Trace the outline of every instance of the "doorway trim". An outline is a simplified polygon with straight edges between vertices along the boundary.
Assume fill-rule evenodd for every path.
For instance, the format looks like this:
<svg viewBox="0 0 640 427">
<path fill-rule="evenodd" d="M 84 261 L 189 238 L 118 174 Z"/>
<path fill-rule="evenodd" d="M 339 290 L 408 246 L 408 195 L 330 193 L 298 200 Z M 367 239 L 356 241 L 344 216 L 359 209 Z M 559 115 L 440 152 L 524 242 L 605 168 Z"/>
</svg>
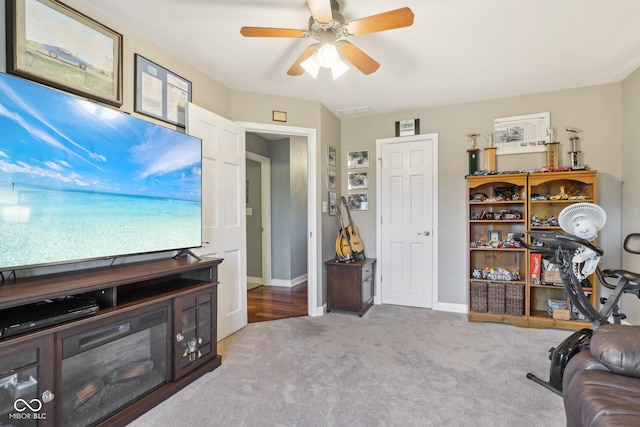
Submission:
<svg viewBox="0 0 640 427">
<path fill-rule="evenodd" d="M 262 256 L 262 284 L 269 287 L 272 283 L 271 256 L 271 201 L 271 159 L 246 150 L 246 158 L 260 163 L 261 167 L 261 200 L 262 236 L 262 246 L 261 250 Z"/>
<path fill-rule="evenodd" d="M 317 172 L 318 146 L 316 129 L 269 124 L 236 121 L 236 123 L 245 128 L 245 132 L 276 134 L 287 136 L 297 136 L 306 137 L 308 142 L 307 157 L 308 188 L 307 203 L 307 229 L 308 240 L 307 249 L 308 253 L 307 266 L 307 284 L 308 316 L 323 316 L 323 308 L 318 306 L 318 237 L 321 233 L 320 224 L 317 217 L 318 207 Z"/>
<path fill-rule="evenodd" d="M 432 257 L 432 281 L 431 310 L 438 310 L 438 248 L 439 242 L 438 205 L 439 196 L 438 193 L 438 133 L 410 136 L 379 139 L 376 140 L 376 176 L 381 177 L 382 149 L 382 145 L 401 143 L 431 139 L 435 136 L 435 141 L 433 145 L 432 158 L 432 168 L 433 172 L 432 189 L 433 200 L 432 211 L 432 238 L 434 242 Z M 376 187 L 376 200 L 378 201 L 376 205 L 376 247 L 381 249 L 382 241 L 382 193 L 381 184 Z M 381 304 L 381 277 L 383 273 L 380 268 L 376 268 L 376 276 L 375 280 L 376 286 L 374 300 L 375 304 Z M 380 261 L 378 265 L 383 265 Z"/>
</svg>

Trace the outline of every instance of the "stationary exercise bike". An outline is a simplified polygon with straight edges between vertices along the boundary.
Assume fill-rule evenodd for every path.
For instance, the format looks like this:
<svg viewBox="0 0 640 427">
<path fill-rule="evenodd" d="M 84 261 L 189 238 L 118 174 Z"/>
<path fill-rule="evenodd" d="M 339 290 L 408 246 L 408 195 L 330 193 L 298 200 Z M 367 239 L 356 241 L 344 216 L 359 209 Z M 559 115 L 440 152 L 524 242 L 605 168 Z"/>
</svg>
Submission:
<svg viewBox="0 0 640 427">
<path fill-rule="evenodd" d="M 526 377 L 561 396 L 562 396 L 562 380 L 565 368 L 569 360 L 580 351 L 588 350 L 593 330 L 601 325 L 609 323 L 611 318 L 614 323 L 619 323 L 626 317 L 619 309 L 619 300 L 623 293 L 632 293 L 640 298 L 640 274 L 619 269 L 601 271 L 598 266 L 603 250 L 590 242 L 604 225 L 607 215 L 600 206 L 589 203 L 578 203 L 563 209 L 558 218 L 559 224 L 565 233 L 533 230 L 528 232 L 532 242 L 526 242 L 523 235 L 517 238 L 524 248 L 546 255 L 554 255 L 558 264 L 561 280 L 571 305 L 593 323 L 591 328 L 584 328 L 572 334 L 557 346 L 549 349 L 549 358 L 551 362 L 549 380 L 546 381 L 529 372 Z M 592 273 L 596 275 L 599 283 L 613 291 L 608 297 L 599 299 L 602 306 L 600 310 L 593 308 L 584 290 L 598 284 L 591 284 L 588 278 Z M 640 255 L 640 234 L 634 233 L 626 237 L 623 248 L 628 252 Z"/>
</svg>

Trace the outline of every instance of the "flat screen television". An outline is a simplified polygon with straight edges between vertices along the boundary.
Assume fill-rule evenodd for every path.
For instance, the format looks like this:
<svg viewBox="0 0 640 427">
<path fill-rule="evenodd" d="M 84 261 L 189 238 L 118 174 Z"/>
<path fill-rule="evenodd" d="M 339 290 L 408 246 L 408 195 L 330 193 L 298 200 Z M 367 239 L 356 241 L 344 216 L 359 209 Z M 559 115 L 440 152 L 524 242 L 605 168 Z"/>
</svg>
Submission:
<svg viewBox="0 0 640 427">
<path fill-rule="evenodd" d="M 111 258 L 128 255 L 201 247 L 202 143 L 200 139 L 129 115 L 125 113 L 0 72 L 0 271 L 50 264 L 59 264 L 91 259 Z"/>
</svg>

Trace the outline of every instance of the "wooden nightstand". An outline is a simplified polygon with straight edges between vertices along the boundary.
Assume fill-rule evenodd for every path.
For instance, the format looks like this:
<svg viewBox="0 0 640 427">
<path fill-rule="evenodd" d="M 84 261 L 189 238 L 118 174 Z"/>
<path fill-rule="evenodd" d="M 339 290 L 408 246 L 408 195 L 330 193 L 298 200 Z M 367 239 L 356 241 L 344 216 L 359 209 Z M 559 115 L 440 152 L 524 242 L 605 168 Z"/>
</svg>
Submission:
<svg viewBox="0 0 640 427">
<path fill-rule="evenodd" d="M 327 313 L 333 309 L 347 311 L 356 312 L 361 316 L 373 305 L 374 289 L 374 279 L 376 258 L 367 258 L 349 263 L 340 263 L 333 260 L 326 261 L 325 264 L 327 271 Z"/>
</svg>

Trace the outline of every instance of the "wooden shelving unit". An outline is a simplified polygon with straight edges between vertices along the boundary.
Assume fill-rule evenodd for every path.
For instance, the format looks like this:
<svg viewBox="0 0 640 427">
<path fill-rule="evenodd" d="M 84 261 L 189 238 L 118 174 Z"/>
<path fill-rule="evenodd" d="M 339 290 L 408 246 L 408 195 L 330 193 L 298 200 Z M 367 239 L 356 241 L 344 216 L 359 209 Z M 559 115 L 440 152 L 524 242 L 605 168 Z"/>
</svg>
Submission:
<svg viewBox="0 0 640 427">
<path fill-rule="evenodd" d="M 535 214 L 540 222 L 552 217 L 557 219 L 562 209 L 574 203 L 583 202 L 596 203 L 597 170 L 582 171 L 556 172 L 529 174 L 528 178 L 529 210 L 529 230 L 543 230 L 558 231 L 561 227 L 550 225 L 537 226 L 532 224 L 532 219 Z M 529 296 L 529 327 L 538 328 L 545 328 L 552 327 L 577 330 L 588 326 L 589 322 L 573 320 L 563 320 L 551 318 L 547 310 L 548 298 L 563 299 L 563 287 L 546 284 L 535 285 L 531 283 L 530 277 L 527 277 L 527 292 Z M 536 195 L 549 195 L 553 197 L 557 197 L 564 194 L 565 199 L 535 200 Z M 590 301 L 595 307 L 597 300 L 597 287 L 592 287 Z M 590 281 L 594 283 L 595 277 Z"/>
<path fill-rule="evenodd" d="M 596 202 L 596 171 L 572 171 L 524 174 L 499 174 L 467 177 L 468 208 L 467 212 L 468 226 L 469 321 L 478 322 L 489 321 L 507 323 L 522 327 L 576 329 L 585 327 L 585 321 L 553 319 L 547 312 L 548 298 L 562 299 L 563 286 L 531 283 L 529 272 L 530 251 L 523 248 L 503 247 L 509 240 L 509 233 L 524 233 L 530 230 L 561 230 L 553 221 L 566 206 L 579 202 Z M 495 280 L 495 276 L 484 278 L 486 269 L 499 269 L 519 273 L 521 277 Z M 501 214 L 505 212 L 521 212 L 520 218 L 514 219 Z M 592 305 L 597 301 L 597 286 L 590 289 Z M 509 193 L 509 187 L 516 196 L 506 200 L 503 195 Z M 554 199 L 537 200 L 543 195 L 554 196 Z M 498 234 L 500 243 L 489 243 Z M 504 298 L 504 312 L 500 312 L 502 308 L 500 298 Z M 504 297 L 501 292 L 503 284 L 505 289 Z"/>
<path fill-rule="evenodd" d="M 488 321 L 508 323 L 523 327 L 527 327 L 526 297 L 524 276 L 527 266 L 526 250 L 518 247 L 504 247 L 512 244 L 511 233 L 522 233 L 526 231 L 527 219 L 526 187 L 527 174 L 505 174 L 505 175 L 471 176 L 467 178 L 468 216 L 469 302 L 469 320 L 477 322 Z M 496 280 L 494 276 L 486 277 L 486 271 L 499 269 L 521 277 L 509 280 Z M 491 243 L 491 237 L 500 236 Z M 507 302 L 507 292 L 510 296 Z"/>
</svg>

